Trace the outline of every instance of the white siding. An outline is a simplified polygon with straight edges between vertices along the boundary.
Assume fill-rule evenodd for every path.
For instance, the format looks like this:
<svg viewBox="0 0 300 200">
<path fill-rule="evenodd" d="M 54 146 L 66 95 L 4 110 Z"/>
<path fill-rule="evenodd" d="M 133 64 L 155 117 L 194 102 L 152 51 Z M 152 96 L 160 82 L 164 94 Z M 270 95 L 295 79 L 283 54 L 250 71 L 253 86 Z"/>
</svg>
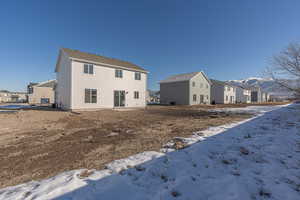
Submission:
<svg viewBox="0 0 300 200">
<path fill-rule="evenodd" d="M 126 100 L 125 107 L 146 107 L 146 91 L 147 73 L 141 73 L 141 80 L 135 80 L 135 71 L 123 70 L 123 78 L 115 78 L 115 68 L 107 67 L 106 66 L 94 65 L 94 74 L 83 74 L 83 67 L 84 63 L 76 61 L 72 61 L 72 83 L 71 81 L 72 87 L 72 101 L 71 99 L 72 104 L 71 109 L 75 110 L 80 109 L 114 108 L 114 90 L 124 90 L 126 93 Z M 97 89 L 97 103 L 84 103 L 85 89 Z M 139 91 L 139 99 L 134 99 L 134 91 Z"/>
<path fill-rule="evenodd" d="M 66 57 L 62 51 L 61 50 L 58 66 L 59 64 L 58 71 L 56 74 L 56 77 L 57 81 L 55 99 L 56 97 L 56 102 L 58 105 L 59 106 L 64 109 L 71 109 L 71 71 L 72 73 L 71 64 L 71 60 Z"/>
</svg>

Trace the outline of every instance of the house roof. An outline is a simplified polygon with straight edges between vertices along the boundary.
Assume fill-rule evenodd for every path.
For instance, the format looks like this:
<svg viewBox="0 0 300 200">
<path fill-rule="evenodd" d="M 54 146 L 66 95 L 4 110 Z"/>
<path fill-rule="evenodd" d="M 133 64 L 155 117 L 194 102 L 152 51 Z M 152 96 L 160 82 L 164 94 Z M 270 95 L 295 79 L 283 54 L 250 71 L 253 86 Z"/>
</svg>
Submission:
<svg viewBox="0 0 300 200">
<path fill-rule="evenodd" d="M 119 59 L 111 58 L 99 55 L 88 53 L 76 50 L 74 50 L 67 48 L 62 48 L 61 50 L 66 53 L 69 57 L 75 60 L 83 61 L 88 62 L 92 62 L 102 64 L 106 64 L 121 67 L 132 70 L 147 72 L 145 69 L 141 68 L 141 67 L 129 62 L 120 60 Z"/>
<path fill-rule="evenodd" d="M 33 86 L 40 87 L 47 87 L 54 88 L 56 84 L 56 80 L 47 80 L 49 81 L 42 82 L 35 85 Z"/>
<path fill-rule="evenodd" d="M 195 76 L 200 73 L 202 74 L 209 83 L 211 83 L 210 80 L 211 79 L 208 79 L 206 75 L 202 72 L 193 72 L 191 73 L 187 73 L 174 75 L 169 77 L 168 78 L 161 81 L 159 82 L 162 83 L 166 83 L 177 82 L 188 81 Z"/>
<path fill-rule="evenodd" d="M 213 84 L 217 84 L 230 86 L 233 87 L 238 87 L 234 85 L 227 82 L 217 80 L 213 79 L 211 79 L 211 81 Z"/>
</svg>

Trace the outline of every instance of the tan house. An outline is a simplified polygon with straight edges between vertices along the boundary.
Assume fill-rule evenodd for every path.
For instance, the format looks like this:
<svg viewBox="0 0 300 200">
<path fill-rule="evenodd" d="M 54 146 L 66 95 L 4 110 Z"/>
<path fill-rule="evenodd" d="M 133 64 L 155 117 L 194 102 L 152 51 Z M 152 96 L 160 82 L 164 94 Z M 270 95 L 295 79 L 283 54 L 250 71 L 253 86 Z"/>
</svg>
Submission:
<svg viewBox="0 0 300 200">
<path fill-rule="evenodd" d="M 5 90 L 1 90 L 0 93 L 0 103 L 4 103 L 9 102 L 11 101 L 11 97 L 10 92 Z"/>
<path fill-rule="evenodd" d="M 30 83 L 27 88 L 28 92 L 28 103 L 31 104 L 53 104 L 55 101 L 55 92 L 56 80 L 51 80 L 47 81 L 39 83 Z"/>
<path fill-rule="evenodd" d="M 12 92 L 4 90 L 1 90 L 0 93 L 0 103 L 25 103 L 27 100 L 27 93 L 23 92 Z"/>
</svg>

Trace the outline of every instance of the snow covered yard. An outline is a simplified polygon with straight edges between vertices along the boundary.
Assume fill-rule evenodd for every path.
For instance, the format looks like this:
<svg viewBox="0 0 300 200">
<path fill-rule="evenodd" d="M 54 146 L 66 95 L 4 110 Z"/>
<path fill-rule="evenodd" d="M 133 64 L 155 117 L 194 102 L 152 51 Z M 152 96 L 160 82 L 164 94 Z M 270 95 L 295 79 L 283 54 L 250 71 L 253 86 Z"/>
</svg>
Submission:
<svg viewBox="0 0 300 200">
<path fill-rule="evenodd" d="M 32 182 L 0 190 L 0 199 L 10 200 L 27 199 L 83 200 L 114 199 L 142 200 L 181 199 L 190 200 L 207 199 L 211 200 L 244 199 L 276 199 L 280 200 L 287 199 L 295 200 L 300 199 L 300 103 L 288 106 L 249 108 L 240 108 L 238 112 L 250 112 L 256 110 L 257 117 L 234 124 L 211 128 L 205 131 L 198 132 L 191 138 L 185 140 L 195 144 L 181 150 L 171 152 L 167 149 L 163 149 L 162 152 L 146 152 L 108 164 L 106 170 L 98 171 L 77 170 L 66 172 L 52 178 L 37 182 Z M 233 109 L 227 109 L 226 112 L 237 112 Z"/>
</svg>

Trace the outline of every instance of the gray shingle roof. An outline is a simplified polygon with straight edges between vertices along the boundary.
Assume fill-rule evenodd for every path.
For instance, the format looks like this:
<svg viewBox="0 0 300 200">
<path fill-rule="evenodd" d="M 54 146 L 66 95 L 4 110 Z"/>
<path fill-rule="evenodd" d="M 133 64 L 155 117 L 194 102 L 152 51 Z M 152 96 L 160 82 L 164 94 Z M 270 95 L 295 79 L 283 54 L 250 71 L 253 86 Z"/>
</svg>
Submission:
<svg viewBox="0 0 300 200">
<path fill-rule="evenodd" d="M 41 87 L 47 87 L 54 88 L 56 84 L 56 80 L 50 80 L 48 81 L 42 82 L 34 86 Z"/>
<path fill-rule="evenodd" d="M 171 76 L 164 80 L 160 81 L 160 83 L 165 83 L 176 82 L 187 81 L 189 80 L 199 73 L 201 72 L 191 72 L 193 73 L 188 73 L 175 75 Z"/>
<path fill-rule="evenodd" d="M 129 69 L 146 72 L 146 70 L 134 64 L 129 62 L 107 57 L 89 53 L 79 51 L 66 48 L 62 48 L 61 50 L 65 52 L 69 57 L 81 60 L 84 60 L 97 63 L 101 63 L 118 66 L 123 67 Z"/>
<path fill-rule="evenodd" d="M 238 87 L 233 84 L 226 82 L 213 79 L 211 79 L 212 84 L 216 84 L 225 85 L 233 87 Z"/>
</svg>

